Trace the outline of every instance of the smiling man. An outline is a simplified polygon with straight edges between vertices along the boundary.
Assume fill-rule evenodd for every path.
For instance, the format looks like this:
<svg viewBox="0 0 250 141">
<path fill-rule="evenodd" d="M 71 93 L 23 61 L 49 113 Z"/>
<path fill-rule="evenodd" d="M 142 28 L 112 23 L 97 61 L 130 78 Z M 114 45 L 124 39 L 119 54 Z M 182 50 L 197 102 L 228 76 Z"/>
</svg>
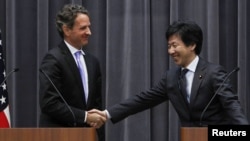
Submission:
<svg viewBox="0 0 250 141">
<path fill-rule="evenodd" d="M 88 43 L 88 39 L 91 34 L 90 25 L 91 27 L 90 18 L 87 9 L 79 5 L 68 4 L 64 6 L 57 15 L 56 22 L 57 29 L 62 39 L 61 43 L 56 47 L 55 47 L 48 52 L 43 59 L 40 68 L 40 102 L 41 114 L 39 127 L 89 127 L 89 124 L 93 122 L 98 122 L 101 126 L 107 119 L 95 113 L 88 113 L 87 111 L 94 108 L 101 110 L 102 108 L 101 74 L 99 62 L 96 57 L 85 51 L 84 48 Z M 99 141 L 105 141 L 104 132 L 104 128 L 100 129 L 97 129 L 99 137 Z M 100 127 L 98 124 L 96 128 Z"/>
<path fill-rule="evenodd" d="M 93 110 L 90 112 L 96 112 L 109 118 L 114 123 L 118 122 L 128 116 L 153 107 L 165 101 L 170 101 L 177 112 L 182 126 L 201 126 L 225 124 L 249 124 L 244 114 L 237 95 L 233 90 L 229 80 L 227 79 L 228 74 L 222 66 L 208 62 L 199 56 L 202 46 L 203 37 L 201 28 L 196 23 L 189 21 L 177 21 L 170 25 L 166 33 L 166 38 L 168 46 L 168 52 L 177 66 L 165 72 L 165 73 L 161 80 L 157 84 L 147 91 L 142 92 L 103 111 Z M 218 89 L 221 89 L 216 96 L 214 96 Z M 95 127 L 95 124 L 91 125 Z"/>
</svg>

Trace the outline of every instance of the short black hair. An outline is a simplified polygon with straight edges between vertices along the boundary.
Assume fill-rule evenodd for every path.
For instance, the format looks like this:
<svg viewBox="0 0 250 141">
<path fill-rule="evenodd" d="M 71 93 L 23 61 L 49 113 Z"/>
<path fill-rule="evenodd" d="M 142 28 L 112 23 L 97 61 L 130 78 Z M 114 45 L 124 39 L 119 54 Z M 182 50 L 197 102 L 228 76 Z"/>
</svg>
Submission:
<svg viewBox="0 0 250 141">
<path fill-rule="evenodd" d="M 188 46 L 194 44 L 196 44 L 195 52 L 197 55 L 200 54 L 202 47 L 203 38 L 203 34 L 201 28 L 195 22 L 191 21 L 175 21 L 174 23 L 169 26 L 166 32 L 166 37 L 167 41 L 172 35 L 178 35 L 187 47 Z"/>
</svg>

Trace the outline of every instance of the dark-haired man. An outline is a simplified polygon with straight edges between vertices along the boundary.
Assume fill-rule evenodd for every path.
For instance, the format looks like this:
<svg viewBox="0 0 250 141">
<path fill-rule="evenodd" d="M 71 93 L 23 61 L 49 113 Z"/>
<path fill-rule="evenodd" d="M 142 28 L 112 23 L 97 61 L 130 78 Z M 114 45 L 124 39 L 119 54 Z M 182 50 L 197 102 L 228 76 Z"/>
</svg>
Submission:
<svg viewBox="0 0 250 141">
<path fill-rule="evenodd" d="M 179 117 L 182 126 L 204 126 L 212 124 L 248 124 L 247 118 L 244 114 L 237 95 L 234 92 L 228 79 L 224 82 L 227 76 L 225 68 L 219 65 L 208 62 L 199 56 L 202 48 L 203 34 L 201 28 L 196 23 L 189 21 L 177 21 L 170 25 L 166 33 L 166 37 L 168 46 L 168 54 L 170 55 L 177 66 L 174 68 L 167 71 L 157 85 L 154 86 L 148 90 L 140 93 L 111 107 L 104 111 L 92 110 L 92 112 L 98 113 L 111 119 L 112 122 L 115 123 L 131 115 L 153 107 L 167 100 L 171 102 Z M 222 85 L 221 89 L 217 95 L 213 98 L 214 95 L 221 85 Z M 208 107 L 207 106 L 211 99 L 213 99 Z M 206 112 L 202 112 L 206 109 Z M 95 124 L 91 125 L 95 127 Z"/>
<path fill-rule="evenodd" d="M 56 47 L 55 47 L 48 52 L 43 59 L 40 68 L 40 104 L 41 110 L 40 123 L 40 127 L 90 127 L 89 124 L 96 122 L 101 124 L 94 126 L 98 128 L 105 122 L 106 118 L 94 113 L 88 113 L 87 111 L 94 108 L 101 110 L 102 108 L 101 74 L 99 62 L 97 58 L 85 51 L 84 48 L 88 43 L 88 39 L 91 34 L 90 25 L 91 27 L 90 18 L 87 9 L 86 9 L 80 5 L 68 4 L 70 5 L 65 5 L 57 15 L 56 22 L 57 29 L 62 39 L 61 43 Z M 105 138 L 104 133 L 104 128 L 101 129 L 97 129 L 99 138 L 100 141 L 104 141 Z"/>
</svg>

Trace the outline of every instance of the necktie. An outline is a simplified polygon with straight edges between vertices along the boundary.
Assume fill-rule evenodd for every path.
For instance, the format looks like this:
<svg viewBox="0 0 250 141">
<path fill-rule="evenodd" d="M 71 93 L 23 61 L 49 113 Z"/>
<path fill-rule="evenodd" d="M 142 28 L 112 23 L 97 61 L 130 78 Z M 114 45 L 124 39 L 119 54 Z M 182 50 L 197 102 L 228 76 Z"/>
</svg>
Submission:
<svg viewBox="0 0 250 141">
<path fill-rule="evenodd" d="M 84 64 L 81 60 L 80 58 L 82 54 L 81 51 L 77 51 L 74 55 L 75 55 L 77 62 L 77 64 L 79 71 L 80 72 L 83 86 L 85 95 L 85 99 L 87 102 L 88 96 L 88 85 L 86 77 L 84 71 L 85 73 L 84 68 L 83 64 L 84 66 Z"/>
<path fill-rule="evenodd" d="M 184 69 L 181 71 L 180 80 L 180 84 L 181 88 L 180 86 L 181 90 L 181 91 L 184 97 L 187 98 L 188 103 L 189 101 L 189 96 L 187 92 L 187 80 L 185 76 L 188 71 L 188 69 Z"/>
</svg>

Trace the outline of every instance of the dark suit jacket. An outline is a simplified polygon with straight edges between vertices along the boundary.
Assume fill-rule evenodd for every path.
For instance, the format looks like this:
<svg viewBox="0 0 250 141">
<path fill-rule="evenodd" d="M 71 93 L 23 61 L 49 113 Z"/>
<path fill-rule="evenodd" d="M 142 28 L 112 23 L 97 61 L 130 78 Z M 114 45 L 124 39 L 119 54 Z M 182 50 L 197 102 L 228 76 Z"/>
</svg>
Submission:
<svg viewBox="0 0 250 141">
<path fill-rule="evenodd" d="M 200 120 L 203 125 L 214 124 L 249 124 L 245 116 L 242 111 L 237 95 L 233 92 L 231 84 L 227 80 L 222 89 L 212 102 L 205 113 L 201 120 L 201 114 L 204 109 L 219 87 L 225 78 L 226 74 L 227 74 L 223 67 L 221 66 L 210 63 L 200 58 L 194 76 L 192 85 L 190 102 L 189 104 L 180 91 L 178 82 L 181 68 L 172 69 L 166 72 L 164 76 L 159 82 L 158 84 L 147 91 L 139 94 L 131 98 L 113 106 L 107 109 L 112 118 L 111 119 L 112 122 L 115 123 L 123 119 L 128 116 L 139 112 L 152 107 L 161 103 L 167 100 L 170 101 L 177 112 L 182 126 L 200 126 Z"/>
<path fill-rule="evenodd" d="M 48 75 L 72 110 L 72 113 L 69 109 L 58 93 L 53 86 L 45 76 L 44 74 L 40 72 L 40 105 L 41 109 L 40 124 L 41 127 L 61 127 L 74 126 L 74 122 L 79 127 L 83 127 L 87 126 L 84 122 L 85 115 L 85 111 L 94 108 L 101 109 L 102 105 L 101 84 L 101 73 L 99 63 L 97 59 L 93 56 L 85 52 L 86 55 L 84 56 L 87 68 L 89 81 L 88 80 L 89 88 L 89 95 L 87 103 L 85 102 L 84 91 L 82 85 L 81 77 L 75 61 L 70 51 L 64 42 L 61 42 L 58 47 L 51 49 L 45 56 L 41 64 L 40 68 Z"/>
</svg>

